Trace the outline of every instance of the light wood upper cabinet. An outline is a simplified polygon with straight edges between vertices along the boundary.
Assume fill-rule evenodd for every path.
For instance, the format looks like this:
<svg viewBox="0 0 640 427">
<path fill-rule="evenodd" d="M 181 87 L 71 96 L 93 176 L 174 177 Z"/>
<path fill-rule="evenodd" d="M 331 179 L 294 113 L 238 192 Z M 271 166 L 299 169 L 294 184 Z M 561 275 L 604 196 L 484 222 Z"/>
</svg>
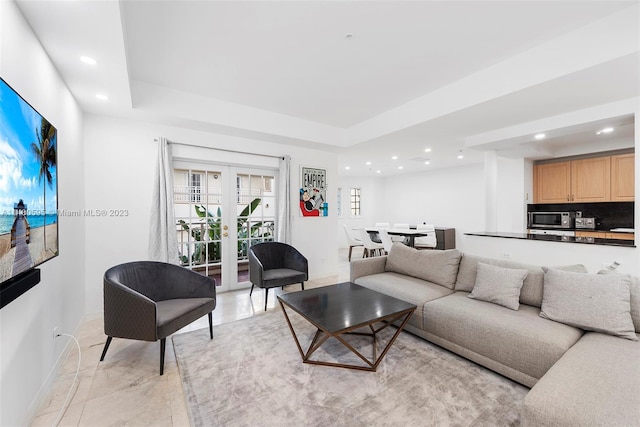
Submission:
<svg viewBox="0 0 640 427">
<path fill-rule="evenodd" d="M 635 193 L 635 154 L 624 154 L 620 155 L 611 156 L 611 201 L 634 201 Z"/>
<path fill-rule="evenodd" d="M 611 157 L 598 157 L 571 161 L 571 185 L 570 202 L 603 202 L 611 200 Z"/>
<path fill-rule="evenodd" d="M 534 165 L 534 203 L 600 202 L 617 201 L 634 201 L 635 163 L 635 154 L 626 154 L 541 164 Z"/>
<path fill-rule="evenodd" d="M 569 201 L 569 197 L 571 190 L 571 167 L 570 162 L 556 162 L 558 163 L 539 164 L 534 166 L 534 203 L 565 203 Z"/>
</svg>

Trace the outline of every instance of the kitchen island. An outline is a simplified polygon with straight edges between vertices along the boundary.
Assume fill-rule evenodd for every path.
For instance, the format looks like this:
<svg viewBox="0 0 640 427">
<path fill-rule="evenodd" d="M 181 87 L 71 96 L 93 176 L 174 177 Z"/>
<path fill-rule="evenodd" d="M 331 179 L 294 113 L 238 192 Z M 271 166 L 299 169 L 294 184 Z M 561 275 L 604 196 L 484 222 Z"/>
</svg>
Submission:
<svg viewBox="0 0 640 427">
<path fill-rule="evenodd" d="M 621 265 L 616 271 L 625 274 L 640 275 L 640 264 L 637 260 L 640 255 L 640 250 L 635 246 L 634 241 L 617 239 L 579 238 L 571 236 L 545 235 L 533 235 L 525 233 L 501 232 L 467 232 L 462 235 L 461 250 L 466 253 L 489 258 L 502 258 L 526 264 L 541 265 L 553 267 L 566 265 L 581 264 L 585 266 L 589 273 L 596 273 L 615 262 Z"/>
</svg>

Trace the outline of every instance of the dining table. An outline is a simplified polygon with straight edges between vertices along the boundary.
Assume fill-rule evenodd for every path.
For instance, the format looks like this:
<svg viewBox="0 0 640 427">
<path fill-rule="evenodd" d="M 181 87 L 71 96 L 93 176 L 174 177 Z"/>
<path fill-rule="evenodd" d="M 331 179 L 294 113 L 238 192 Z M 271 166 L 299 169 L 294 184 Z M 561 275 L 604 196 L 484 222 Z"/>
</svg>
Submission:
<svg viewBox="0 0 640 427">
<path fill-rule="evenodd" d="M 424 237 L 429 235 L 429 233 L 433 233 L 433 231 L 402 228 L 386 228 L 387 233 L 392 236 L 401 236 L 407 238 L 407 246 L 415 247 L 415 237 Z M 378 234 L 380 229 L 379 227 L 365 227 L 366 231 L 371 234 Z"/>
</svg>

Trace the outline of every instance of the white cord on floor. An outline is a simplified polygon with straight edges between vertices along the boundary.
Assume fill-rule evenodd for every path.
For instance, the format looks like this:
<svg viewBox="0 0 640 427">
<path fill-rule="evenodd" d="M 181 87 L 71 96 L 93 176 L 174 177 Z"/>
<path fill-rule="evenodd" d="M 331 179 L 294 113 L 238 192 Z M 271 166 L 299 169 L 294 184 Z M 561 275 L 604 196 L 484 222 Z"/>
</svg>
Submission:
<svg viewBox="0 0 640 427">
<path fill-rule="evenodd" d="M 65 402 L 60 410 L 56 419 L 52 425 L 52 427 L 56 427 L 60 422 L 63 416 L 67 409 L 73 395 L 77 391 L 77 387 L 74 387 L 78 378 L 81 362 L 81 351 L 80 346 L 78 340 L 74 336 L 69 334 L 61 333 L 56 336 L 64 336 L 72 338 L 75 342 L 78 350 L 78 360 L 76 372 L 72 383 L 69 391 L 66 398 Z"/>
</svg>

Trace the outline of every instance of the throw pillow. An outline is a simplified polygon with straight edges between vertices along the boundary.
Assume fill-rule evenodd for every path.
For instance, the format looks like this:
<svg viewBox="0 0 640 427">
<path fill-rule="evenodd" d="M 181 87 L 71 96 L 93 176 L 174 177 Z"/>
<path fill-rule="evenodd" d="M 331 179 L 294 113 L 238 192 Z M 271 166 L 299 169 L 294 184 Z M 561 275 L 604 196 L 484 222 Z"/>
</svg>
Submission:
<svg viewBox="0 0 640 427">
<path fill-rule="evenodd" d="M 528 274 L 528 270 L 520 269 L 513 269 L 496 266 L 483 263 L 477 263 L 477 272 L 475 284 L 472 291 L 467 297 L 501 305 L 514 310 L 518 310 L 520 293 L 524 280 Z"/>
<path fill-rule="evenodd" d="M 568 272 L 545 268 L 544 290 L 540 316 L 552 320 L 563 323 L 586 330 L 604 333 L 636 341 L 638 340 L 634 332 L 634 327 L 630 312 L 631 308 L 630 297 L 630 280 L 628 276 L 618 275 L 598 275 Z"/>
<path fill-rule="evenodd" d="M 448 288 L 453 290 L 461 257 L 461 253 L 457 250 L 418 250 L 399 243 L 394 243 L 388 255 L 384 270 L 407 275 L 425 280 Z"/>
</svg>

